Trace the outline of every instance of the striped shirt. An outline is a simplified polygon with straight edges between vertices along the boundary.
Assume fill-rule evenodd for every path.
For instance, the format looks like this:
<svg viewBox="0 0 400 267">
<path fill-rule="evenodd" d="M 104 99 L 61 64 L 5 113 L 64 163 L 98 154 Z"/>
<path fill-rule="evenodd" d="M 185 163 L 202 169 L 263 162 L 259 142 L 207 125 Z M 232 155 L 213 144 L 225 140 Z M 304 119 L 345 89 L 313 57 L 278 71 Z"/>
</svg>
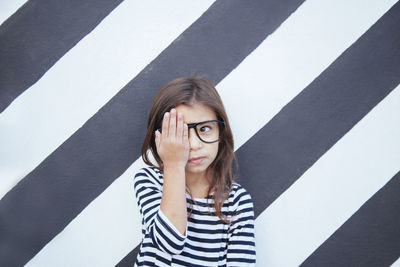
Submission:
<svg viewBox="0 0 400 267">
<path fill-rule="evenodd" d="M 222 209 L 223 214 L 231 217 L 231 224 L 227 223 L 219 219 L 219 217 L 209 213 L 214 211 L 212 197 L 200 198 L 191 198 L 189 194 L 186 194 L 188 213 L 191 213 L 188 219 L 185 235 L 182 235 L 163 213 L 160 208 L 163 183 L 163 175 L 157 168 L 147 167 L 142 169 L 135 175 L 134 184 L 135 194 L 142 218 L 142 241 L 135 265 L 136 266 L 255 266 L 256 259 L 254 233 L 254 212 L 252 199 L 247 191 L 237 183 L 233 183 L 229 197 L 224 203 Z"/>
</svg>

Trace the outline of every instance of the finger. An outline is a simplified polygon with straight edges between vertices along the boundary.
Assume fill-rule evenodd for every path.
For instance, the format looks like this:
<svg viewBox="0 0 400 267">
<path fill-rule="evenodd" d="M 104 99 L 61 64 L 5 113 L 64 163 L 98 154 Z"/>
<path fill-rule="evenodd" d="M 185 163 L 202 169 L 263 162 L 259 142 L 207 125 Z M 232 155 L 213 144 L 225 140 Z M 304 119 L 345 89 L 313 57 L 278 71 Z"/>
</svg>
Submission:
<svg viewBox="0 0 400 267">
<path fill-rule="evenodd" d="M 171 109 L 171 111 L 169 123 L 169 131 L 168 133 L 169 137 L 173 137 L 173 139 L 176 135 L 176 115 L 177 117 L 176 111 L 175 109 Z"/>
<path fill-rule="evenodd" d="M 158 150 L 161 142 L 161 134 L 157 129 L 155 132 L 155 142 L 157 150 Z"/>
<path fill-rule="evenodd" d="M 176 133 L 178 140 L 182 141 L 183 131 L 184 127 L 183 126 L 184 122 L 183 124 L 183 117 L 181 113 L 179 112 L 178 111 L 177 120 L 178 120 L 177 123 L 177 133 Z"/>
<path fill-rule="evenodd" d="M 188 137 L 188 126 L 185 122 L 183 129 L 183 142 L 184 144 L 189 142 Z"/>
<path fill-rule="evenodd" d="M 170 115 L 167 111 L 164 115 L 163 121 L 162 124 L 162 132 L 164 137 L 167 137 L 169 133 L 168 131 L 169 125 Z"/>
</svg>

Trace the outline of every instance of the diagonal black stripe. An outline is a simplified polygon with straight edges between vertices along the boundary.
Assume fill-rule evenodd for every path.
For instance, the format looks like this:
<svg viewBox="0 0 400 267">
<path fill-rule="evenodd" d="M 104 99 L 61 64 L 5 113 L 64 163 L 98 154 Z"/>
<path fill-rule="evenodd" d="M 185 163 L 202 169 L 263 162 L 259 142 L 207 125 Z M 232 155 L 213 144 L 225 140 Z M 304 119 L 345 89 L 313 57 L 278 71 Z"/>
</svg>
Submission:
<svg viewBox="0 0 400 267">
<path fill-rule="evenodd" d="M 128 267 L 133 266 L 136 260 L 136 257 L 139 252 L 139 245 L 120 261 L 116 266 L 117 267 Z"/>
<path fill-rule="evenodd" d="M 301 4 L 304 0 L 243 1 L 216 1 L 201 17 L 151 63 L 80 129 L 4 196 L 0 203 L 0 214 L 1 218 L 0 231 L 0 265 L 23 265 L 30 259 L 94 199 L 130 166 L 139 156 L 142 139 L 145 129 L 146 115 L 155 93 L 161 85 L 172 78 L 195 72 L 205 74 L 217 83 L 231 71 L 271 33 Z"/>
<path fill-rule="evenodd" d="M 395 262 L 400 255 L 400 171 L 391 180 L 372 197 L 312 254 L 303 262 L 301 266 L 370 266 L 389 266 Z"/>
<path fill-rule="evenodd" d="M 291 101 L 257 133 L 236 152 L 240 166 L 239 181 L 251 194 L 254 202 L 256 217 L 289 187 L 327 151 L 374 107 L 392 91 L 400 82 L 400 10 L 400 3 L 397 3 L 322 73 L 298 95 Z"/>
<path fill-rule="evenodd" d="M 29 0 L 21 8 L 4 22 L 0 28 L 0 114 L 17 97 L 33 84 L 40 79 L 48 69 L 70 49 L 86 35 L 96 27 L 101 21 L 105 17 L 117 6 L 123 1 L 121 0 L 112 1 L 108 0 L 87 0 L 83 2 L 78 0 L 62 1 L 40 0 Z"/>
<path fill-rule="evenodd" d="M 256 217 L 291 185 L 346 133 L 400 83 L 400 34 L 400 3 L 397 3 L 372 27 L 358 40 L 350 47 L 318 77 L 287 105 L 265 126 L 236 152 L 240 164 L 239 182 L 251 193 L 255 206 Z"/>
</svg>

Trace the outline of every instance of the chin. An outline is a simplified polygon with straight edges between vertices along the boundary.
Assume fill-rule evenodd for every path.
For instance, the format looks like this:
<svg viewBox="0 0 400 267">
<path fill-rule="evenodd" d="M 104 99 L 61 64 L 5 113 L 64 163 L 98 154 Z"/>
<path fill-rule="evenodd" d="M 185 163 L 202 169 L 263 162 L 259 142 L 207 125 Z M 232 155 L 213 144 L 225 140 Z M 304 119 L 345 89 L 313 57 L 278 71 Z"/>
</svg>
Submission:
<svg viewBox="0 0 400 267">
<path fill-rule="evenodd" d="M 185 169 L 186 171 L 186 172 L 190 173 L 194 173 L 198 174 L 206 172 L 206 171 L 208 167 L 209 166 L 204 166 L 200 165 L 198 166 L 194 165 L 196 166 L 187 165 Z"/>
<path fill-rule="evenodd" d="M 206 168 L 202 168 L 198 166 L 194 166 L 196 167 L 186 167 L 186 172 L 193 173 L 202 173 L 206 171 Z"/>
</svg>

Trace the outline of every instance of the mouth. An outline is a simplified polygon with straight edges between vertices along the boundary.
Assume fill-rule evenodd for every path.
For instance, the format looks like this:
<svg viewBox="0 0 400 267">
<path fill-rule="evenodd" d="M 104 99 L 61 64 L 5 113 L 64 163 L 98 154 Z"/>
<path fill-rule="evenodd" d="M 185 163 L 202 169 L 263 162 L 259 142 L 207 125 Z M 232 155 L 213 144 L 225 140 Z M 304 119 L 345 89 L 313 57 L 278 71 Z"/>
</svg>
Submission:
<svg viewBox="0 0 400 267">
<path fill-rule="evenodd" d="M 202 163 L 205 158 L 206 157 L 196 157 L 194 158 L 190 158 L 188 161 L 189 165 L 190 164 L 198 165 Z"/>
</svg>

